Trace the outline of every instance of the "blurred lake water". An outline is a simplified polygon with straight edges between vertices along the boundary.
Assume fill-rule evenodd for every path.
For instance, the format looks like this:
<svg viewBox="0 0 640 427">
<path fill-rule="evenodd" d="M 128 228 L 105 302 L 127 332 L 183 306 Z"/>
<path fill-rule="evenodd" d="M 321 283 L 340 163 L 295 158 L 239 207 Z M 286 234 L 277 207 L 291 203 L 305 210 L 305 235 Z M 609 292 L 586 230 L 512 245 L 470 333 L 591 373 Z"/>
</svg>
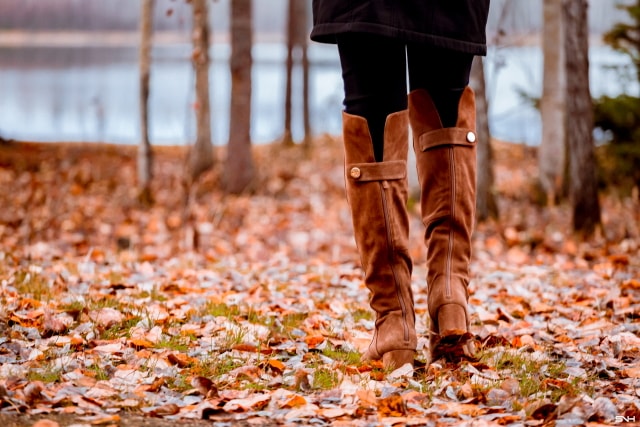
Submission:
<svg viewBox="0 0 640 427">
<path fill-rule="evenodd" d="M 139 141 L 138 76 L 137 48 L 133 47 L 4 47 L 0 48 L 0 138 L 39 141 L 90 141 L 135 144 Z M 536 46 L 491 48 L 485 62 L 490 108 L 490 125 L 493 136 L 504 140 L 536 145 L 540 140 L 540 119 L 538 111 L 521 94 L 539 98 L 542 86 L 542 51 Z M 193 73 L 190 61 L 191 47 L 187 43 L 154 47 L 151 75 L 150 119 L 152 144 L 188 145 L 195 138 Z M 252 120 L 251 136 L 255 143 L 271 142 L 282 137 L 284 120 L 285 66 L 286 51 L 284 45 L 263 43 L 254 45 Z M 312 44 L 309 49 L 311 64 L 310 78 L 311 120 L 314 133 L 340 134 L 341 130 L 342 89 L 337 51 L 334 46 Z M 213 140 L 216 145 L 226 144 L 228 136 L 230 77 L 228 65 L 229 45 L 217 44 L 212 47 L 212 63 L 210 75 Z M 615 66 L 629 66 L 630 60 L 606 47 L 591 48 L 591 95 L 616 95 L 623 92 L 638 94 L 638 85 L 629 78 L 622 77 Z M 300 139 L 303 133 L 301 114 L 301 70 L 297 66 L 294 87 L 293 139 Z"/>
</svg>

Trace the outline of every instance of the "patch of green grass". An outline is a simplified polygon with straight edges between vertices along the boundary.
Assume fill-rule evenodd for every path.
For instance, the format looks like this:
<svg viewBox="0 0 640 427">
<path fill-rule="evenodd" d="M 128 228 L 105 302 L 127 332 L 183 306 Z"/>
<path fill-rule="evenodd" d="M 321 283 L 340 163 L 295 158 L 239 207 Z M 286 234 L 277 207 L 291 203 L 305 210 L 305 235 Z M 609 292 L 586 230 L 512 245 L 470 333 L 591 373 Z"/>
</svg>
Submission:
<svg viewBox="0 0 640 427">
<path fill-rule="evenodd" d="M 259 313 L 251 307 L 248 307 L 247 311 L 246 316 L 247 321 L 253 324 L 258 324 L 266 326 L 270 326 L 273 322 L 273 318 Z"/>
<path fill-rule="evenodd" d="M 83 311 L 86 306 L 85 302 L 77 300 L 71 302 L 63 304 L 59 307 L 62 311 L 69 312 L 79 312 Z"/>
<path fill-rule="evenodd" d="M 213 357 L 207 357 L 198 361 L 194 366 L 189 369 L 189 373 L 194 376 L 201 376 L 206 378 L 215 379 L 241 366 L 245 365 L 246 361 L 239 359 L 222 355 L 218 355 Z"/>
<path fill-rule="evenodd" d="M 260 382 L 245 382 L 239 387 L 241 390 L 262 391 L 269 389 L 269 387 L 266 383 Z"/>
<path fill-rule="evenodd" d="M 308 314 L 299 312 L 297 313 L 289 313 L 284 316 L 281 321 L 282 327 L 285 331 L 289 331 L 293 329 L 299 328 L 301 326 L 308 316 Z"/>
<path fill-rule="evenodd" d="M 15 273 L 14 277 L 14 281 L 16 289 L 21 295 L 25 296 L 29 295 L 34 299 L 40 301 L 52 299 L 53 294 L 50 281 L 34 270 L 28 269 L 24 269 Z"/>
<path fill-rule="evenodd" d="M 200 315 L 209 315 L 214 317 L 218 317 L 222 316 L 230 319 L 237 316 L 241 314 L 240 308 L 236 305 L 228 305 L 224 303 L 218 303 L 210 302 L 205 305 L 201 311 Z"/>
<path fill-rule="evenodd" d="M 123 337 L 129 337 L 130 331 L 136 324 L 143 319 L 139 316 L 133 316 L 121 322 L 115 324 L 100 333 L 100 339 L 111 340 Z"/>
<path fill-rule="evenodd" d="M 104 368 L 100 363 L 93 363 L 93 364 L 87 367 L 87 370 L 92 373 L 93 373 L 95 379 L 99 381 L 105 381 L 109 379 L 109 376 L 107 372 Z"/>
<path fill-rule="evenodd" d="M 361 320 L 372 321 L 374 320 L 374 315 L 372 311 L 368 309 L 360 308 L 355 308 L 352 312 L 353 321 L 357 323 Z"/>
<path fill-rule="evenodd" d="M 166 295 L 161 292 L 160 291 L 158 287 L 154 287 L 151 292 L 150 296 L 152 300 L 160 302 L 165 302 L 169 300 L 169 299 Z"/>
<path fill-rule="evenodd" d="M 335 388 L 339 385 L 339 381 L 340 377 L 339 372 L 329 367 L 325 366 L 320 366 L 315 369 L 313 373 L 313 383 L 312 385 L 316 388 L 324 390 L 330 390 Z"/>
<path fill-rule="evenodd" d="M 156 285 L 149 291 L 142 291 L 134 296 L 134 298 L 139 299 L 144 299 L 148 298 L 154 301 L 160 302 L 164 302 L 168 300 L 167 296 L 162 293 Z"/>
<path fill-rule="evenodd" d="M 175 391 L 180 392 L 184 392 L 193 388 L 189 381 L 187 375 L 182 374 L 178 374 L 178 375 L 167 377 L 165 381 L 168 388 Z"/>
<path fill-rule="evenodd" d="M 487 352 L 482 356 L 482 360 L 493 366 L 501 377 L 517 379 L 521 396 L 525 398 L 535 395 L 542 396 L 554 402 L 558 402 L 563 395 L 574 395 L 587 391 L 585 387 L 590 381 L 578 378 L 569 378 L 565 371 L 567 364 L 563 361 L 548 357 L 534 358 L 531 354 L 512 350 L 501 352 Z M 558 380 L 557 384 L 552 380 Z"/>
<path fill-rule="evenodd" d="M 189 336 L 169 336 L 171 337 L 164 336 L 157 344 L 156 342 L 155 348 L 166 349 L 183 352 L 187 352 L 189 349 L 189 343 L 191 340 Z"/>
<path fill-rule="evenodd" d="M 238 327 L 231 330 L 227 330 L 225 335 L 222 339 L 222 344 L 221 344 L 223 348 L 228 349 L 233 347 L 244 342 L 244 339 L 247 334 L 247 330 L 242 327 Z"/>
<path fill-rule="evenodd" d="M 359 363 L 361 356 L 358 352 L 342 350 L 343 349 L 337 349 L 330 345 L 328 345 L 323 349 L 322 354 L 334 360 L 344 362 L 349 365 L 354 365 Z"/>
<path fill-rule="evenodd" d="M 116 308 L 121 310 L 124 304 L 116 298 L 110 297 L 104 297 L 100 298 L 94 298 L 90 299 L 86 305 L 88 310 L 99 310 L 103 308 Z"/>
<path fill-rule="evenodd" d="M 289 313 L 282 316 L 276 316 L 271 318 L 267 323 L 273 336 L 284 336 L 291 339 L 300 338 L 298 337 L 294 337 L 292 333 L 294 329 L 297 329 L 301 327 L 304 321 L 308 317 L 308 313 Z"/>
<path fill-rule="evenodd" d="M 46 364 L 46 365 L 33 369 L 29 369 L 26 375 L 26 379 L 30 381 L 40 381 L 44 383 L 49 383 L 60 382 L 62 373 L 61 370 L 54 367 L 53 364 Z"/>
</svg>

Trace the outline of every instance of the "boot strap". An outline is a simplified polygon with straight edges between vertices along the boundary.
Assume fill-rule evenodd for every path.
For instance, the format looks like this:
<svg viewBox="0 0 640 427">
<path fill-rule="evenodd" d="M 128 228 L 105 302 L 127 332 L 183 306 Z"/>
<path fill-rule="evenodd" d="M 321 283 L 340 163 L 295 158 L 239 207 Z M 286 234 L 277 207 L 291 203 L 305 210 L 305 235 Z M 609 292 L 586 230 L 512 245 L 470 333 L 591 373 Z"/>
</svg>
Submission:
<svg viewBox="0 0 640 427">
<path fill-rule="evenodd" d="M 407 168 L 406 161 L 402 160 L 396 160 L 374 163 L 354 163 L 347 166 L 347 177 L 355 181 L 365 182 L 372 181 L 397 180 L 406 178 Z"/>
<path fill-rule="evenodd" d="M 433 148 L 444 145 L 475 146 L 477 139 L 476 133 L 472 129 L 458 128 L 443 128 L 423 133 L 418 139 L 419 146 L 421 151 L 426 151 Z"/>
</svg>

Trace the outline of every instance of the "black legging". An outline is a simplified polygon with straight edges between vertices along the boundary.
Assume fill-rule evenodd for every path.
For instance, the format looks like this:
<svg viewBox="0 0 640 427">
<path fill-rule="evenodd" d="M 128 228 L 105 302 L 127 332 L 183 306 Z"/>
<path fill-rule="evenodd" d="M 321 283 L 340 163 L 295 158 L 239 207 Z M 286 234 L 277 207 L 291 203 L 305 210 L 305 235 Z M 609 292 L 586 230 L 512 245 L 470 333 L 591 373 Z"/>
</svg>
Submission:
<svg viewBox="0 0 640 427">
<path fill-rule="evenodd" d="M 464 53 L 415 44 L 409 44 L 389 38 L 367 34 L 350 33 L 337 36 L 345 94 L 344 105 L 347 113 L 364 117 L 367 121 L 373 142 L 376 161 L 383 160 L 383 142 L 386 117 L 390 114 L 407 108 L 407 69 L 410 89 L 426 89 L 433 100 L 445 127 L 452 127 L 456 125 L 458 103 L 463 90 L 468 85 L 473 55 Z"/>
</svg>

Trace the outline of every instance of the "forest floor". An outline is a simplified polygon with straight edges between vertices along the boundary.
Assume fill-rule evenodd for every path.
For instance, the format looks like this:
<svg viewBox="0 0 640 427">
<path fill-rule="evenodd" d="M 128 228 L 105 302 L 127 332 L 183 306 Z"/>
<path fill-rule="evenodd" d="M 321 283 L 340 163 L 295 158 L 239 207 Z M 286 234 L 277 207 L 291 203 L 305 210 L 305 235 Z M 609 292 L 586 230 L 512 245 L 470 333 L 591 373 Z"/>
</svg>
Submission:
<svg viewBox="0 0 640 427">
<path fill-rule="evenodd" d="M 452 365 L 441 360 L 420 369 L 384 372 L 379 363 L 359 363 L 359 353 L 370 341 L 374 323 L 363 281 L 344 192 L 340 139 L 321 135 L 309 156 L 299 147 L 255 146 L 258 182 L 254 193 L 230 197 L 219 190 L 221 164 L 187 192 L 182 182 L 184 150 L 178 147 L 155 147 L 154 206 L 146 209 L 137 201 L 135 147 L 104 145 L 0 143 L 0 418 L 4 426 L 129 425 L 133 426 L 266 425 L 375 426 L 612 425 L 640 418 L 640 205 L 636 197 L 601 194 L 603 228 L 588 242 L 571 236 L 569 206 L 543 207 L 536 186 L 535 148 L 495 142 L 496 189 L 501 219 L 478 225 L 474 238 L 470 298 L 473 333 L 479 349 L 478 360 Z M 413 282 L 419 335 L 418 359 L 426 360 L 426 305 L 423 233 L 415 199 L 410 199 Z"/>
</svg>

